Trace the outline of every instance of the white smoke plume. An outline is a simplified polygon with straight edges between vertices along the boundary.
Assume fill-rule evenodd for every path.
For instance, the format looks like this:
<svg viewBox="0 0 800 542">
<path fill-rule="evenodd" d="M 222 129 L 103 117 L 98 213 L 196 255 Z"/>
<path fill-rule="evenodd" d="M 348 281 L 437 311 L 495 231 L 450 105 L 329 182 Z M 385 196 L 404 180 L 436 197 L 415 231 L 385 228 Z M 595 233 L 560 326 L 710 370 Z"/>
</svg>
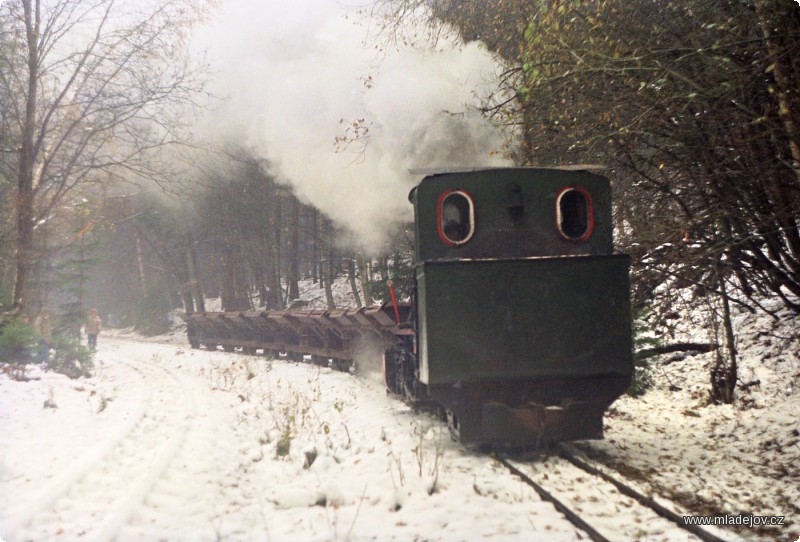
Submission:
<svg viewBox="0 0 800 542">
<path fill-rule="evenodd" d="M 204 130 L 217 142 L 234 142 L 269 162 L 280 180 L 291 184 L 300 199 L 315 206 L 350 231 L 363 247 L 378 251 L 390 227 L 413 216 L 407 193 L 422 177 L 410 174 L 408 169 L 500 165 L 503 135 L 475 110 L 498 68 L 490 54 L 477 43 L 439 47 L 437 52 L 424 52 L 407 46 L 389 53 L 377 64 L 375 46 L 365 42 L 367 22 L 356 24 L 357 14 L 332 0 L 290 1 L 227 0 L 200 37 L 216 75 L 212 92 L 224 99 L 208 120 Z M 352 145 L 336 144 L 336 138 L 353 134 L 346 131 L 354 120 L 369 130 Z"/>
</svg>

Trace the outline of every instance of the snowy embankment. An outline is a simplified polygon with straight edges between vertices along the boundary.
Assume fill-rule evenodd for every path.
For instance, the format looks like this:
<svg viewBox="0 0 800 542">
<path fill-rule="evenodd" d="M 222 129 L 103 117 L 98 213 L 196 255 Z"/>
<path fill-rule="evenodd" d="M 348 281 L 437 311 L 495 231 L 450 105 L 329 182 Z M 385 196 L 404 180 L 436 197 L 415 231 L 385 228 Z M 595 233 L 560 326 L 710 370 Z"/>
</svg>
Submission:
<svg viewBox="0 0 800 542">
<path fill-rule="evenodd" d="M 605 416 L 605 440 L 580 443 L 579 447 L 591 457 L 611 466 L 633 479 L 647 479 L 646 490 L 680 503 L 697 514 L 784 516 L 784 526 L 758 530 L 738 526 L 737 532 L 752 539 L 794 542 L 800 539 L 800 318 L 777 303 L 768 303 L 780 319 L 739 310 L 734 320 L 739 360 L 739 388 L 734 405 L 715 405 L 709 400 L 710 370 L 714 360 L 714 352 L 692 356 L 683 354 L 663 355 L 654 365 L 654 387 L 641 398 L 621 397 Z M 710 342 L 705 313 L 685 310 L 674 336 L 663 339 L 667 342 Z"/>
</svg>

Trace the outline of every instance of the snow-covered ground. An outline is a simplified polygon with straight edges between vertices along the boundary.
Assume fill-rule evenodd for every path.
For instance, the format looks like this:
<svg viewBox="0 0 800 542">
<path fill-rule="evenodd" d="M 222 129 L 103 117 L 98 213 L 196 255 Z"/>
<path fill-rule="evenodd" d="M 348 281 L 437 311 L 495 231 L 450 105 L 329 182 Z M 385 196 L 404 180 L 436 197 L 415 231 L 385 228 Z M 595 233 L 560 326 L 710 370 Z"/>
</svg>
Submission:
<svg viewBox="0 0 800 542">
<path fill-rule="evenodd" d="M 738 392 L 734 405 L 716 405 L 709 402 L 710 374 L 714 353 L 691 356 L 679 354 L 662 356 L 654 366 L 655 387 L 640 398 L 623 397 L 614 404 L 605 419 L 605 440 L 581 443 L 580 448 L 590 456 L 611 465 L 628 476 L 649 479 L 647 487 L 655 493 L 681 502 L 690 510 L 704 514 L 785 516 L 785 526 L 756 532 L 753 539 L 795 542 L 800 538 L 800 317 L 781 307 L 779 303 L 766 301 L 767 305 L 778 312 L 779 320 L 763 314 L 754 315 L 740 309 L 734 318 L 739 359 L 739 384 L 751 384 Z M 664 342 L 708 342 L 708 326 L 703 312 L 685 311 L 673 337 L 665 338 Z M 754 532 L 746 527 L 738 530 L 744 535 Z"/>
<path fill-rule="evenodd" d="M 471 453 L 451 441 L 444 425 L 429 415 L 412 413 L 403 403 L 386 396 L 377 376 L 355 375 L 259 357 L 189 349 L 180 330 L 173 335 L 146 340 L 131 334 L 102 334 L 93 378 L 76 380 L 31 369 L 34 380 L 19 383 L 0 375 L 0 537 L 7 542 L 51 540 L 189 541 L 374 540 L 582 540 L 586 538 L 518 479 L 508 474 L 488 456 Z M 636 481 L 643 490 L 680 503 L 682 511 L 785 516 L 785 525 L 771 530 L 736 529 L 745 539 L 795 541 L 800 535 L 800 400 L 800 342 L 797 318 L 785 313 L 781 322 L 743 314 L 738 316 L 741 380 L 761 382 L 742 392 L 735 406 L 710 405 L 707 399 L 709 354 L 679 359 L 663 356 L 655 372 L 656 387 L 639 399 L 625 397 L 614 404 L 606 419 L 606 440 L 578 443 L 587 455 Z M 529 469 L 545 473 L 555 490 L 569 484 L 589 506 L 593 481 L 587 478 L 585 492 L 566 478 L 559 463 L 541 458 L 530 462 Z M 618 535 L 615 540 L 695 540 L 666 533 L 659 535 Z M 641 516 L 621 507 L 610 524 L 635 525 Z M 691 338 L 694 325 L 687 325 L 683 339 Z"/>
<path fill-rule="evenodd" d="M 451 442 L 444 425 L 429 416 L 413 414 L 403 403 L 388 398 L 375 378 L 353 376 L 332 370 L 219 352 L 193 351 L 176 346 L 101 337 L 95 378 L 73 381 L 50 373 L 28 383 L 0 379 L 2 469 L 0 534 L 6 541 L 43 540 L 254 540 L 579 540 L 574 528 L 529 489 L 486 456 L 470 454 Z"/>
</svg>

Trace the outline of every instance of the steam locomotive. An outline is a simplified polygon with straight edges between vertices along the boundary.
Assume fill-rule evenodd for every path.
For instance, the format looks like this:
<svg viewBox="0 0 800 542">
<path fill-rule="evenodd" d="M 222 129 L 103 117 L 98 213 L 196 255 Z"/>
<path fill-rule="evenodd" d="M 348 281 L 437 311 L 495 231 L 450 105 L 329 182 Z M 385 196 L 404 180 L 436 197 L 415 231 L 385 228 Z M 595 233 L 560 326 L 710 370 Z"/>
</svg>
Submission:
<svg viewBox="0 0 800 542">
<path fill-rule="evenodd" d="M 348 366 L 364 341 L 380 341 L 383 351 L 383 371 L 387 390 L 414 404 L 435 404 L 445 413 L 453 436 L 466 445 L 533 445 L 548 441 L 602 438 L 604 410 L 629 387 L 633 374 L 631 320 L 628 277 L 629 258 L 612 250 L 611 190 L 607 179 L 587 168 L 489 168 L 427 174 L 408 196 L 415 210 L 415 285 L 409 302 L 391 302 L 359 309 L 259 311 L 186 314 L 188 337 L 193 347 L 236 349 L 273 355 L 283 352 L 297 359 L 310 355 L 313 362 Z"/>
</svg>

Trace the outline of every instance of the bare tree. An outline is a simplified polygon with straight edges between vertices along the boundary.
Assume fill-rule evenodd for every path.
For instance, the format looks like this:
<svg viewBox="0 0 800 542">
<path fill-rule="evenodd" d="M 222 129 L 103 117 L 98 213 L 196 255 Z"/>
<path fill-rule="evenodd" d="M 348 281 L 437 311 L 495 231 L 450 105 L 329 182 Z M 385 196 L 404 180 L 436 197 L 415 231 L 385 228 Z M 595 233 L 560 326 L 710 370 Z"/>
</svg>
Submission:
<svg viewBox="0 0 800 542">
<path fill-rule="evenodd" d="M 14 241 L 16 273 L 12 305 L 17 312 L 25 308 L 31 271 L 36 256 L 34 249 L 35 224 L 48 215 L 76 186 L 92 182 L 103 183 L 125 176 L 157 178 L 156 150 L 183 140 L 179 119 L 202 88 L 199 71 L 191 65 L 186 46 L 188 27 L 202 15 L 200 0 L 157 0 L 136 6 L 113 0 L 12 0 L 0 6 L 0 23 L 4 31 L 5 68 L 0 73 L 0 91 L 9 118 L 7 140 L 12 142 L 16 152 L 0 154 L 6 170 L 13 170 L 17 188 L 13 204 L 16 226 Z"/>
<path fill-rule="evenodd" d="M 0 253 L 0 304 L 6 303 L 6 299 L 10 299 L 12 273 L 13 263 L 10 246 L 13 238 L 13 191 L 15 183 L 12 168 L 13 160 L 9 160 L 16 154 L 11 136 L 10 124 L 11 120 L 11 108 L 7 106 L 12 101 L 8 89 L 0 84 Z M 0 78 L 9 71 L 12 53 L 10 35 L 0 25 Z"/>
</svg>

